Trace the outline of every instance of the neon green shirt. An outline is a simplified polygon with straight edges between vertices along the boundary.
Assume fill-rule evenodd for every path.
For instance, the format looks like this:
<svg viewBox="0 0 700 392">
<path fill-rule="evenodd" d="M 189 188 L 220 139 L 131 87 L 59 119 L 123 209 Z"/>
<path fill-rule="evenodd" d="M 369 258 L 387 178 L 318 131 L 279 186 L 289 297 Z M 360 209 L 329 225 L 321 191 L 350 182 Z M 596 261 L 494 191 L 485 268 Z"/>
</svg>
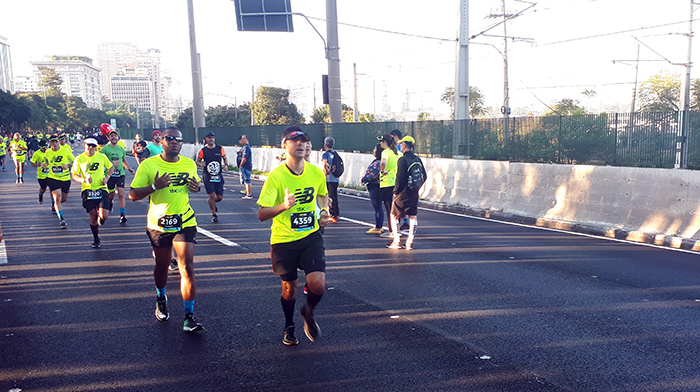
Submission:
<svg viewBox="0 0 700 392">
<path fill-rule="evenodd" d="M 114 146 L 110 144 L 107 144 L 99 151 L 103 154 L 110 160 L 115 168 L 114 172 L 111 177 L 119 177 L 125 175 L 123 163 L 126 153 L 125 149 L 118 145 Z"/>
<path fill-rule="evenodd" d="M 65 149 L 72 154 L 73 154 L 73 151 L 71 146 L 67 143 L 65 144 L 60 146 L 61 149 Z"/>
<path fill-rule="evenodd" d="M 6 155 L 6 147 L 5 143 L 1 140 L 0 141 L 0 156 L 2 156 Z"/>
<path fill-rule="evenodd" d="M 12 153 L 12 155 L 16 157 L 20 157 L 26 155 L 27 149 L 27 145 L 25 141 L 21 139 L 17 141 L 13 140 L 10 143 L 10 149 Z"/>
<path fill-rule="evenodd" d="M 47 162 L 45 153 L 40 150 L 34 153 L 30 161 L 32 163 L 40 165 Z M 49 167 L 45 168 L 45 169 L 38 165 L 37 170 L 37 179 L 44 179 L 48 177 L 49 171 Z"/>
<path fill-rule="evenodd" d="M 81 185 L 81 191 L 86 190 L 90 190 L 107 189 L 107 185 L 102 183 L 107 171 L 112 167 L 112 163 L 110 161 L 105 155 L 96 152 L 92 157 L 88 156 L 87 153 L 80 154 L 73 163 L 72 168 L 72 173 L 84 179 L 92 178 L 91 183 L 83 182 Z"/>
<path fill-rule="evenodd" d="M 272 219 L 270 244 L 294 242 L 301 239 L 320 229 L 316 215 L 317 197 L 327 195 L 326 177 L 323 171 L 316 166 L 306 163 L 302 175 L 296 175 L 290 171 L 288 166 L 284 163 L 270 172 L 260 194 L 257 204 L 262 207 L 274 207 L 284 202 L 286 188 L 290 193 L 294 193 L 296 197 L 296 206 L 279 214 Z"/>
<path fill-rule="evenodd" d="M 380 188 L 393 187 L 396 181 L 397 162 L 400 155 L 395 154 L 390 148 L 387 148 L 382 151 L 381 155 L 381 159 L 387 161 L 384 171 L 388 172 L 387 175 L 380 174 Z"/>
<path fill-rule="evenodd" d="M 160 155 L 156 155 L 141 162 L 135 174 L 131 184 L 131 188 L 140 188 L 154 184 L 156 172 L 160 174 L 169 173 L 172 181 L 168 187 L 157 190 L 150 195 L 150 201 L 146 224 L 149 229 L 165 232 L 176 232 L 183 228 L 197 226 L 194 210 L 190 206 L 187 182 L 190 177 L 201 180 L 197 174 L 197 167 L 194 161 L 181 155 L 178 162 L 172 163 L 164 161 Z"/>
<path fill-rule="evenodd" d="M 60 147 L 57 152 L 52 149 L 48 149 L 45 154 L 47 159 L 49 172 L 48 177 L 49 178 L 61 181 L 70 181 L 70 167 L 75 158 L 73 154 L 70 151 Z M 64 169 L 63 165 L 67 165 L 68 167 Z"/>
</svg>

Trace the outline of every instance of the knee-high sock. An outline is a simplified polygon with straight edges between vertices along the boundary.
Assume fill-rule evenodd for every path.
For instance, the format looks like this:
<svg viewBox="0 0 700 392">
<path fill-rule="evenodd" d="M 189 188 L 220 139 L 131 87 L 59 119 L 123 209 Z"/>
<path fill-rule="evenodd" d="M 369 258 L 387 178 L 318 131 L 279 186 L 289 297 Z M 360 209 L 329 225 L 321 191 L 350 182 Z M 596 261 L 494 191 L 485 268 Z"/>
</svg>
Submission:
<svg viewBox="0 0 700 392">
<path fill-rule="evenodd" d="M 406 242 L 412 244 L 414 240 L 414 237 L 416 233 L 417 229 L 417 217 L 413 217 L 409 218 L 409 234 Z"/>
<path fill-rule="evenodd" d="M 280 296 L 281 303 L 285 317 L 285 327 L 289 326 L 294 325 L 294 319 L 293 321 L 295 306 L 295 299 L 287 300 Z"/>
<path fill-rule="evenodd" d="M 394 243 L 398 243 L 400 240 L 400 234 L 398 230 L 399 224 L 399 218 L 395 216 L 392 213 L 391 218 L 391 230 L 393 234 L 393 239 Z"/>
</svg>

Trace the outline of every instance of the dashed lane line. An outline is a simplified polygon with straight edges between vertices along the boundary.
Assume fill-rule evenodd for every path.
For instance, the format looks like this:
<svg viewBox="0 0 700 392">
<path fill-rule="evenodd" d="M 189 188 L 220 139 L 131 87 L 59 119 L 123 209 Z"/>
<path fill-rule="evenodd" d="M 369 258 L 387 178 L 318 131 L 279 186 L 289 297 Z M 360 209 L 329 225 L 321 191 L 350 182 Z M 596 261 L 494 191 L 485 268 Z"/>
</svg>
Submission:
<svg viewBox="0 0 700 392">
<path fill-rule="evenodd" d="M 7 254 L 6 250 L 5 241 L 1 241 L 3 242 L 0 242 L 0 264 L 7 264 L 8 260 L 7 259 Z"/>
<path fill-rule="evenodd" d="M 208 237 L 225 245 L 230 247 L 234 247 L 243 248 L 241 245 L 224 238 L 207 230 L 200 227 L 197 228 L 198 233 L 201 233 Z"/>
</svg>

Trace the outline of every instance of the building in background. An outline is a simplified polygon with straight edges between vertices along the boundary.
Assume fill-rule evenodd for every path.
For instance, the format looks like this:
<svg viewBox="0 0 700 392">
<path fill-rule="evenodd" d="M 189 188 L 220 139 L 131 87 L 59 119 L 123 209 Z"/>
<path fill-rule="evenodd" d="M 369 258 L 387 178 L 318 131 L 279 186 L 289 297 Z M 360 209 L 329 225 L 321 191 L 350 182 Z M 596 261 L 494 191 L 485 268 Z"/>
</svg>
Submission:
<svg viewBox="0 0 700 392">
<path fill-rule="evenodd" d="M 148 111 L 152 114 L 158 114 L 155 118 L 155 127 L 160 127 L 160 118 L 168 118 L 170 102 L 169 95 L 170 80 L 162 76 L 159 50 L 153 48 L 143 52 L 130 43 L 116 43 L 103 43 L 98 48 L 97 63 L 102 70 L 100 80 L 105 98 L 109 101 L 118 101 L 127 102 L 141 111 Z M 147 97 L 142 95 L 148 93 Z M 150 86 L 146 87 L 149 82 Z"/>
<path fill-rule="evenodd" d="M 42 90 L 38 88 L 37 81 L 34 77 L 28 76 L 16 76 L 14 79 L 14 84 L 15 92 L 20 93 L 36 93 Z"/>
<path fill-rule="evenodd" d="M 12 93 L 15 91 L 14 86 L 12 67 L 10 52 L 10 47 L 5 37 L 0 36 L 0 90 Z"/>
<path fill-rule="evenodd" d="M 45 60 L 39 61 L 31 61 L 33 72 L 33 77 L 36 83 L 41 79 L 41 70 L 44 68 L 52 68 L 59 74 L 63 81 L 61 91 L 68 96 L 81 98 L 89 108 L 102 109 L 102 104 L 99 80 L 100 69 L 96 67 L 92 64 L 92 59 L 84 56 L 47 56 Z"/>
</svg>

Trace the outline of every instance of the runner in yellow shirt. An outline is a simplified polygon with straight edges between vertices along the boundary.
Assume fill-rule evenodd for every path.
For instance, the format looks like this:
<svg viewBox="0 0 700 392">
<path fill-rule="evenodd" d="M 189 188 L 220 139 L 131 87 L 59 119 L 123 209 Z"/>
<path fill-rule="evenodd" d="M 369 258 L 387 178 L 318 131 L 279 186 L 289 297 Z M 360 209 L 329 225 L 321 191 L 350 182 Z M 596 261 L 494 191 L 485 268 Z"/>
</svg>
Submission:
<svg viewBox="0 0 700 392">
<path fill-rule="evenodd" d="M 181 278 L 180 287 L 185 309 L 184 331 L 189 332 L 199 331 L 204 328 L 197 322 L 193 314 L 196 288 L 194 272 L 194 249 L 197 224 L 194 211 L 189 204 L 189 192 L 199 192 L 200 188 L 195 161 L 179 154 L 182 147 L 182 133 L 176 128 L 168 128 L 163 133 L 163 152 L 141 162 L 131 184 L 129 199 L 135 201 L 150 197 L 147 219 L 147 230 L 155 255 L 154 278 L 157 292 L 155 316 L 161 322 L 169 319 L 167 304 L 166 287 L 172 250 L 176 251 Z"/>
<path fill-rule="evenodd" d="M 54 203 L 54 208 L 60 221 L 60 227 L 64 229 L 67 228 L 67 223 L 64 218 L 62 204 L 67 201 L 69 191 L 71 184 L 71 178 L 70 171 L 72 163 L 75 159 L 72 153 L 66 149 L 60 147 L 58 135 L 51 135 L 49 143 L 51 148 L 46 151 L 46 163 L 41 166 L 44 169 L 48 168 L 48 185 L 52 195 Z"/>
<path fill-rule="evenodd" d="M 104 222 L 108 218 L 109 212 L 109 207 L 111 203 L 107 189 L 107 183 L 109 176 L 113 173 L 114 168 L 111 162 L 105 155 L 96 152 L 97 142 L 94 138 L 88 138 L 84 140 L 85 152 L 79 155 L 75 160 L 72 166 L 71 175 L 72 179 L 82 184 L 81 191 L 83 206 L 89 215 L 90 219 L 90 227 L 94 240 L 92 248 L 101 248 L 101 242 L 99 236 L 99 222 Z"/>
<path fill-rule="evenodd" d="M 258 200 L 259 210 L 257 216 L 262 221 L 272 219 L 271 234 L 271 260 L 274 273 L 281 278 L 282 288 L 281 303 L 285 319 L 285 326 L 283 334 L 283 345 L 297 345 L 299 342 L 295 335 L 294 317 L 296 292 L 298 285 L 298 269 L 304 270 L 307 290 L 307 303 L 300 310 L 304 323 L 304 330 L 309 340 L 314 341 L 320 336 L 320 329 L 313 316 L 314 309 L 320 301 L 325 291 L 325 250 L 320 228 L 326 226 L 329 220 L 326 176 L 320 168 L 310 164 L 305 164 L 306 150 L 310 137 L 297 126 L 286 128 L 282 135 L 282 146 L 287 156 L 286 160 L 269 174 Z M 317 212 L 317 205 L 322 208 Z"/>
<path fill-rule="evenodd" d="M 43 168 L 42 165 L 46 163 L 46 159 L 45 154 L 48 146 L 48 142 L 43 139 L 39 141 L 39 150 L 33 154 L 30 161 L 32 166 L 37 168 L 37 178 L 39 185 L 38 203 L 41 204 L 43 203 L 43 197 L 45 192 L 48 187 L 48 181 L 47 183 L 48 173 L 48 168 Z"/>
<path fill-rule="evenodd" d="M 15 168 L 15 173 L 17 177 L 16 183 L 24 183 L 23 178 L 24 169 L 24 165 L 26 160 L 27 146 L 26 142 L 22 140 L 19 133 L 15 133 L 9 147 L 12 155 L 13 161 Z"/>
</svg>

